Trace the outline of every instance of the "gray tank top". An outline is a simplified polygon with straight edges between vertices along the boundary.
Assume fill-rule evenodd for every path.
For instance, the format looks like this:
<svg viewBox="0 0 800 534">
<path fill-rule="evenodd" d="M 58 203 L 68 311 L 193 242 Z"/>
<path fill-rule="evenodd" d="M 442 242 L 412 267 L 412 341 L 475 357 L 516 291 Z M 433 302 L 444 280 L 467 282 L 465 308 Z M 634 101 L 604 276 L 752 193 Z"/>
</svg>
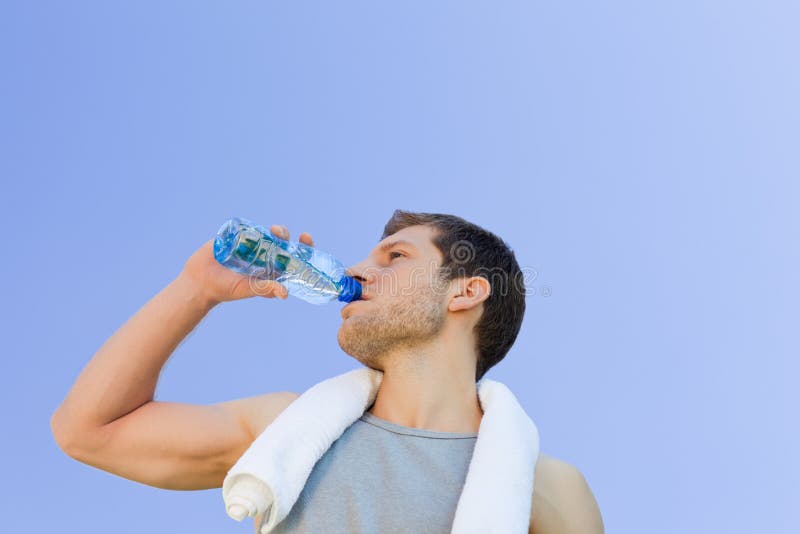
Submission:
<svg viewBox="0 0 800 534">
<path fill-rule="evenodd" d="M 379 418 L 365 411 L 361 417 L 352 423 L 315 464 L 299 497 L 285 519 L 274 527 L 273 533 L 311 534 L 429 533 L 449 534 L 477 438 L 477 433 L 454 433 L 425 430 L 401 426 Z"/>
</svg>

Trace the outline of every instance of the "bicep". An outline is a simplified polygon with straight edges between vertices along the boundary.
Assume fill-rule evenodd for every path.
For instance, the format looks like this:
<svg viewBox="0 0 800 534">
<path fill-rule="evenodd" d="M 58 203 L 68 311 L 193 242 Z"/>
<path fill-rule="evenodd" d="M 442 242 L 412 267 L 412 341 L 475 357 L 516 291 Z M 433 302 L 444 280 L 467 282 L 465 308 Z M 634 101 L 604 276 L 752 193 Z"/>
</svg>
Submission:
<svg viewBox="0 0 800 534">
<path fill-rule="evenodd" d="M 163 489 L 190 490 L 219 488 L 230 469 L 252 443 L 255 438 L 298 395 L 288 392 L 278 392 L 206 405 L 198 405 L 174 402 L 151 401 L 130 413 L 104 426 L 70 452 L 70 456 L 82 462 L 125 478 Z"/>
<path fill-rule="evenodd" d="M 243 420 L 235 413 L 221 405 L 198 405 L 174 402 L 150 401 L 132 412 L 111 422 L 94 432 L 91 438 L 84 440 L 70 455 L 79 461 L 125 478 L 162 489 L 189 490 L 219 488 L 228 469 L 246 449 L 251 440 Z"/>
</svg>

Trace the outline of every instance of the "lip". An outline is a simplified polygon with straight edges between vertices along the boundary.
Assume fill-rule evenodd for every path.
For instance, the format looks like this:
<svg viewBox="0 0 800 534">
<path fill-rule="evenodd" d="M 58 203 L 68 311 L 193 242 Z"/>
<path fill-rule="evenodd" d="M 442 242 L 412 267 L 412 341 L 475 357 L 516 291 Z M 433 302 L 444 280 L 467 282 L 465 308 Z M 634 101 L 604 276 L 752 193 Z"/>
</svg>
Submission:
<svg viewBox="0 0 800 534">
<path fill-rule="evenodd" d="M 349 315 L 346 314 L 347 309 L 348 311 L 353 306 L 364 302 L 369 299 L 360 299 L 362 300 L 358 300 L 352 301 L 343 307 L 340 312 L 342 319 L 346 319 Z"/>
</svg>

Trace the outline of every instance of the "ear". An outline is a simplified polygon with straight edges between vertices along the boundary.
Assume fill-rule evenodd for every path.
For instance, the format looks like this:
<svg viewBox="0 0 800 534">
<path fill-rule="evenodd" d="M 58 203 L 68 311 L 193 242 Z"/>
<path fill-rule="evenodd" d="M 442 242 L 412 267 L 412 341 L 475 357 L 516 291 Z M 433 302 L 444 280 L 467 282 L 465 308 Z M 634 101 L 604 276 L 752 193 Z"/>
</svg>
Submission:
<svg viewBox="0 0 800 534">
<path fill-rule="evenodd" d="M 479 276 L 475 276 L 467 278 L 461 278 L 454 281 L 456 285 L 456 292 L 451 298 L 448 307 L 448 311 L 454 311 L 470 309 L 476 307 L 490 296 L 491 292 L 491 285 L 485 277 Z"/>
</svg>

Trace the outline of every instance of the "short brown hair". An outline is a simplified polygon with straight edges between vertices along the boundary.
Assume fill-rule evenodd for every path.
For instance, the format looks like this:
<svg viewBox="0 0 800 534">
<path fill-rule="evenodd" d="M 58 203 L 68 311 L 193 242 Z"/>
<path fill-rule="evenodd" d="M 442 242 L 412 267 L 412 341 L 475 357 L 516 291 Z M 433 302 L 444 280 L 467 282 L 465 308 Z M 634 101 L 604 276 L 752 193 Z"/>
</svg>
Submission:
<svg viewBox="0 0 800 534">
<path fill-rule="evenodd" d="M 480 380 L 487 371 L 503 359 L 515 341 L 521 326 L 526 306 L 523 276 L 512 249 L 498 236 L 462 218 L 449 214 L 414 212 L 396 209 L 385 226 L 381 240 L 406 227 L 417 225 L 426 225 L 436 230 L 432 241 L 442 254 L 443 260 L 438 273 L 442 281 L 450 281 L 458 277 L 484 276 L 491 284 L 491 295 L 483 302 L 484 310 L 474 329 L 478 356 L 476 370 L 476 382 Z"/>
</svg>

